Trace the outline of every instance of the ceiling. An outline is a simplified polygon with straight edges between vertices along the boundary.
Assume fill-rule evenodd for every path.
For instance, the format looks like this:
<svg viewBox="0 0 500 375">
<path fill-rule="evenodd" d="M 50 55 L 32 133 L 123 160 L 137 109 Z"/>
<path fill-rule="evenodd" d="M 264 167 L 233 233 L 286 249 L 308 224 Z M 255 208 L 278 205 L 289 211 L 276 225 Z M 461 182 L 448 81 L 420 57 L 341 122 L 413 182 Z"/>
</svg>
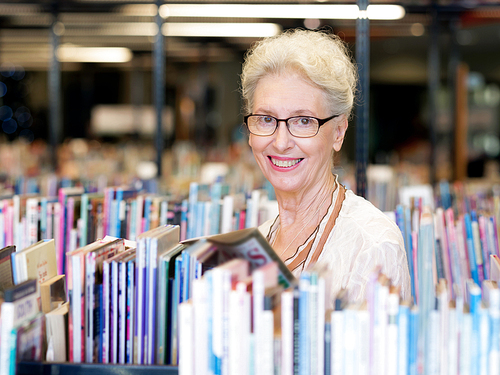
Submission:
<svg viewBox="0 0 500 375">
<path fill-rule="evenodd" d="M 60 26 L 60 45 L 68 44 L 86 47 L 125 47 L 131 50 L 134 56 L 141 56 L 143 64 L 151 66 L 151 54 L 153 47 L 153 37 L 143 26 L 155 23 L 155 2 L 144 0 L 129 1 L 107 0 L 14 1 L 2 0 L 0 4 L 0 64 L 8 62 L 21 65 L 27 70 L 46 70 L 50 67 L 51 45 L 51 27 L 56 15 Z M 437 14 L 441 34 L 440 43 L 445 61 L 451 43 L 450 24 L 457 25 L 456 41 L 461 55 L 473 69 L 481 71 L 493 80 L 500 80 L 500 70 L 497 63 L 500 59 L 500 6 L 495 3 L 468 1 L 437 1 L 416 0 L 397 3 L 404 7 L 406 14 L 402 19 L 387 21 L 370 21 L 371 51 L 371 80 L 391 82 L 425 83 L 430 26 L 433 21 L 432 13 Z M 224 61 L 240 59 L 242 54 L 256 38 L 235 38 L 165 37 L 165 50 L 169 62 Z M 323 20 L 313 21 L 323 26 L 329 26 L 351 44 L 355 44 L 356 20 Z M 308 0 L 280 1 L 232 0 L 223 3 L 284 4 L 338 4 L 338 1 L 314 1 Z M 265 21 L 279 24 L 282 29 L 293 27 L 304 27 L 304 19 L 274 19 Z M 215 19 L 210 22 L 263 23 L 264 19 Z M 179 18 L 174 22 L 207 22 L 205 18 Z M 60 67 L 64 70 L 78 70 L 78 63 L 65 63 Z M 195 1 L 180 0 L 175 3 L 217 3 L 212 1 Z M 130 61 L 116 66 L 125 69 L 134 63 Z M 382 3 L 372 0 L 371 4 Z"/>
</svg>

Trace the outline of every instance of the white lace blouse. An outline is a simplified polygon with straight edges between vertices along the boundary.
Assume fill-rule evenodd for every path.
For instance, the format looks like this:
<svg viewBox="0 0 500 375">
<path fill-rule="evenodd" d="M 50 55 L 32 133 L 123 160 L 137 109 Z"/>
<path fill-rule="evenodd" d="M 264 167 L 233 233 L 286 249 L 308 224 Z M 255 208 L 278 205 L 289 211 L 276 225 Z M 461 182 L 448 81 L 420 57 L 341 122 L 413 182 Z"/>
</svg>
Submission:
<svg viewBox="0 0 500 375">
<path fill-rule="evenodd" d="M 392 285 L 400 285 L 402 299 L 411 299 L 410 274 L 402 235 L 396 223 L 365 199 L 356 195 L 350 190 L 346 190 L 345 197 L 336 222 L 327 239 L 322 252 L 318 259 L 318 264 L 322 264 L 327 268 L 329 275 L 327 279 L 327 293 L 330 297 L 327 306 L 333 307 L 335 297 L 342 288 L 346 289 L 349 302 L 361 301 L 366 298 L 367 281 L 376 266 L 381 266 L 382 273 L 391 279 Z M 307 267 L 332 213 L 339 189 L 338 185 L 333 193 L 332 202 L 327 213 L 315 231 L 298 250 L 293 257 L 285 260 L 285 264 L 290 264 L 300 252 L 305 249 L 309 241 L 314 241 L 308 257 L 302 266 L 292 271 L 296 277 Z M 281 221 L 279 215 L 276 219 L 266 221 L 258 228 L 271 244 Z"/>
</svg>

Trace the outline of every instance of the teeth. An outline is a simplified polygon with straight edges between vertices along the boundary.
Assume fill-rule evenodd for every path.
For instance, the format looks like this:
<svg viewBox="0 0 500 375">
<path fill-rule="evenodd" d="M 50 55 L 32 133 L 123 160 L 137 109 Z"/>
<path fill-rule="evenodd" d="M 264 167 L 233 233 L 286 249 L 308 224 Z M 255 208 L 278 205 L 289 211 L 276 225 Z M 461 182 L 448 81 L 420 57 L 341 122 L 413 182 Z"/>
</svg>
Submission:
<svg viewBox="0 0 500 375">
<path fill-rule="evenodd" d="M 275 158 L 271 158 L 272 163 L 277 166 L 280 167 L 290 167 L 296 164 L 301 161 L 301 159 L 287 160 L 286 161 L 274 159 Z"/>
</svg>

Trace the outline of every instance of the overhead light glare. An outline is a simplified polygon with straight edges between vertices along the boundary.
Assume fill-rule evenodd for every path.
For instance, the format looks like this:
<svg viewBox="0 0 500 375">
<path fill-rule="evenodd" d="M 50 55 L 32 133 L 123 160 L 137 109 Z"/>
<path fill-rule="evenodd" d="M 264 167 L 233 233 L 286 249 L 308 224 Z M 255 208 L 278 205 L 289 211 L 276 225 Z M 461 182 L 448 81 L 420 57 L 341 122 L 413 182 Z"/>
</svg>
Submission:
<svg viewBox="0 0 500 375">
<path fill-rule="evenodd" d="M 77 62 L 100 63 L 124 63 L 130 61 L 132 58 L 132 54 L 131 49 L 119 47 L 83 47 L 71 45 L 63 45 L 58 48 L 57 55 L 58 59 L 62 62 Z"/>
<path fill-rule="evenodd" d="M 160 15 L 164 18 L 180 17 L 227 18 L 264 18 L 295 19 L 356 19 L 361 15 L 358 6 L 354 4 L 269 4 L 162 4 L 159 9 Z M 399 5 L 389 5 L 376 4 L 368 6 L 367 12 L 368 18 L 378 20 L 392 20 L 404 17 L 405 11 L 403 7 Z"/>
<path fill-rule="evenodd" d="M 191 37 L 266 37 L 278 35 L 281 31 L 281 27 L 279 25 L 270 23 L 164 23 L 162 27 L 162 32 L 164 36 Z"/>
</svg>

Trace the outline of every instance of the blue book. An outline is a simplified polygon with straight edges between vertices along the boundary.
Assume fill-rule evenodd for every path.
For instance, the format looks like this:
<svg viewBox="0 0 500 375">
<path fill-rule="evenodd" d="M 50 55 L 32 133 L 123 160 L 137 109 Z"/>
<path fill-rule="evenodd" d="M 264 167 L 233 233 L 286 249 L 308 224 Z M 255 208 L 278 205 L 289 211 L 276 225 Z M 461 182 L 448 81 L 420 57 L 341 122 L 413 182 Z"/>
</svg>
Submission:
<svg viewBox="0 0 500 375">
<path fill-rule="evenodd" d="M 411 210 L 408 206 L 405 210 L 405 234 L 406 236 L 404 240 L 409 270 L 410 275 L 411 287 L 411 293 L 414 300 L 416 300 L 415 285 L 415 277 L 413 261 L 412 241 L 411 226 Z"/>
<path fill-rule="evenodd" d="M 209 368 L 209 373 L 214 374 L 216 373 L 216 368 L 217 358 L 213 351 L 213 301 L 212 297 L 213 293 L 213 273 L 210 269 L 204 274 L 207 279 L 207 291 L 209 298 L 207 298 L 208 303 L 207 310 L 208 331 L 207 333 L 208 339 L 208 343 L 207 347 Z"/>
<path fill-rule="evenodd" d="M 418 348 L 419 326 L 419 312 L 418 308 L 415 304 L 410 310 L 409 319 L 409 333 L 408 368 L 408 375 L 419 375 L 418 362 Z"/>
<path fill-rule="evenodd" d="M 210 191 L 211 200 L 212 206 L 211 204 L 211 208 L 210 219 L 211 217 L 210 226 L 210 235 L 220 234 L 220 216 L 222 193 L 222 187 L 220 183 L 216 182 L 216 183 L 212 184 Z"/>
<path fill-rule="evenodd" d="M 472 229 L 472 224 L 470 214 L 465 212 L 464 217 L 464 221 L 466 233 L 467 253 L 469 260 L 469 264 L 472 278 L 476 284 L 480 285 L 481 283 L 479 277 L 477 265 L 476 260 L 476 251 L 474 245 L 474 241 Z"/>
<path fill-rule="evenodd" d="M 201 201 L 197 201 L 195 207 L 195 215 L 196 215 L 194 219 L 195 223 L 194 233 L 194 237 L 200 237 L 204 235 L 204 221 L 205 213 L 204 215 L 205 207 L 205 202 Z"/>
<path fill-rule="evenodd" d="M 144 202 L 144 215 L 145 223 L 144 232 L 148 231 L 153 228 L 150 228 L 151 220 L 150 213 L 151 211 L 152 197 L 148 195 L 148 196 L 145 197 Z"/>
<path fill-rule="evenodd" d="M 466 284 L 467 288 L 467 292 L 469 304 L 469 309 L 472 320 L 472 327 L 470 343 L 470 352 L 471 358 L 477 360 L 480 353 L 479 348 L 481 313 L 480 311 L 481 307 L 481 288 L 477 284 L 470 280 L 468 280 Z M 479 363 L 476 362 L 475 364 L 471 366 L 471 375 L 479 375 Z"/>
<path fill-rule="evenodd" d="M 196 229 L 196 205 L 198 201 L 198 191 L 199 185 L 195 182 L 191 182 L 189 190 L 189 202 L 187 228 L 187 239 L 194 238 Z"/>
<path fill-rule="evenodd" d="M 192 237 L 188 237 L 188 207 L 189 205 L 188 200 L 184 199 L 182 202 L 181 209 L 181 220 L 180 224 L 181 230 L 181 242 Z"/>
<path fill-rule="evenodd" d="M 439 183 L 442 205 L 445 210 L 452 207 L 450 190 L 448 181 L 444 180 Z"/>
<path fill-rule="evenodd" d="M 310 275 L 308 271 L 304 271 L 300 276 L 299 283 L 299 289 L 300 293 L 299 302 L 299 351 L 300 355 L 299 370 L 299 375 L 309 375 L 311 367 L 310 361 L 311 357 L 310 326 L 309 315 L 310 315 L 309 308 L 309 293 L 311 281 Z"/>
</svg>

